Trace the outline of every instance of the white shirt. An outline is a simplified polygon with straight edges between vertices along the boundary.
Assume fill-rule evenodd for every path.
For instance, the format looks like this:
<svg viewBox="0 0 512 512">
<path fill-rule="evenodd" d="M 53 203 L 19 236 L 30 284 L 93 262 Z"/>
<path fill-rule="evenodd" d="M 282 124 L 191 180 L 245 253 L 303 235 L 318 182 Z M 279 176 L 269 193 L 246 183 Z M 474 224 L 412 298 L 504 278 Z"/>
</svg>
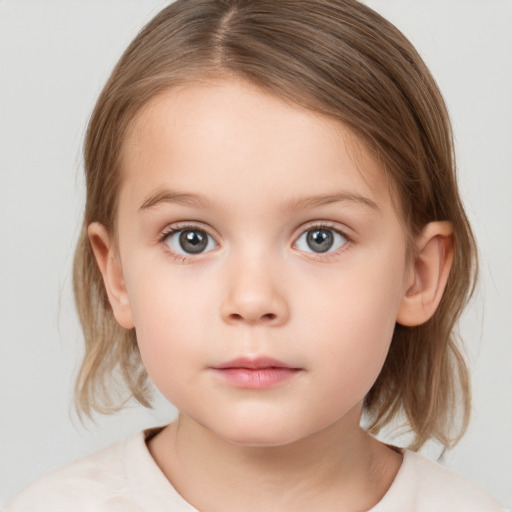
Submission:
<svg viewBox="0 0 512 512">
<path fill-rule="evenodd" d="M 182 498 L 163 474 L 150 454 L 145 441 L 148 436 L 155 433 L 155 429 L 149 429 L 100 451 L 51 472 L 33 482 L 19 493 L 7 506 L 3 512 L 199 512 Z M 464 477 L 453 472 L 415 452 L 403 450 L 403 463 L 386 495 L 369 512 L 503 512 L 502 508 L 488 494 Z"/>
</svg>

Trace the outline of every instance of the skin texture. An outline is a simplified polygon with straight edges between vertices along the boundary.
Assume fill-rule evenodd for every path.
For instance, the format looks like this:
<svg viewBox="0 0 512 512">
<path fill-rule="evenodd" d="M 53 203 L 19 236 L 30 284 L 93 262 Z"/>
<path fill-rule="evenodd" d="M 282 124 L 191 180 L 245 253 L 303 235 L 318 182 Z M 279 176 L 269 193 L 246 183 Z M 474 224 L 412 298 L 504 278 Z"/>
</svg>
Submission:
<svg viewBox="0 0 512 512">
<path fill-rule="evenodd" d="M 240 81 L 188 85 L 157 97 L 141 112 L 124 144 L 117 233 L 114 238 L 99 223 L 88 229 L 116 319 L 124 328 L 136 328 L 141 357 L 154 384 L 180 411 L 179 419 L 150 441 L 149 449 L 161 469 L 185 499 L 201 510 L 368 510 L 383 497 L 400 467 L 401 455 L 375 440 L 359 427 L 362 402 L 383 366 L 396 321 L 413 326 L 428 320 L 439 303 L 452 260 L 451 225 L 442 222 L 430 223 L 418 239 L 418 257 L 407 259 L 406 236 L 390 194 L 387 176 L 346 127 L 335 121 L 285 103 Z M 297 370 L 283 380 L 263 389 L 241 387 L 227 381 L 218 365 L 240 358 L 273 357 Z M 207 232 L 209 241 L 203 253 L 187 254 L 180 246 L 178 233 L 169 235 L 169 229 Z M 326 230 L 335 238 L 332 249 L 319 254 L 308 245 L 306 236 L 315 228 Z"/>
</svg>

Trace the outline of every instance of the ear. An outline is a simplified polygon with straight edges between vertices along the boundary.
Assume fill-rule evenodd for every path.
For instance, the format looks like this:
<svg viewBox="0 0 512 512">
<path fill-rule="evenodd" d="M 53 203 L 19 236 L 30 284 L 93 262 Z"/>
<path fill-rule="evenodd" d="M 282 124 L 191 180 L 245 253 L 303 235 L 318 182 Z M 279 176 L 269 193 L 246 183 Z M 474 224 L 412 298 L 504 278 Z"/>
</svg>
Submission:
<svg viewBox="0 0 512 512">
<path fill-rule="evenodd" d="M 119 324 L 126 329 L 130 329 L 134 328 L 134 324 L 133 317 L 126 288 L 122 268 L 117 253 L 115 244 L 107 230 L 102 224 L 96 222 L 89 224 L 88 231 L 88 235 L 97 263 L 103 278 L 104 284 L 113 312 L 114 316 Z"/>
<path fill-rule="evenodd" d="M 453 227 L 449 221 L 440 221 L 428 223 L 418 238 L 416 245 L 417 252 L 411 268 L 411 274 L 406 285 L 406 289 L 399 308 L 396 321 L 400 324 L 406 326 L 416 326 L 424 323 L 433 316 L 441 300 L 448 278 L 453 260 L 454 250 Z"/>
</svg>

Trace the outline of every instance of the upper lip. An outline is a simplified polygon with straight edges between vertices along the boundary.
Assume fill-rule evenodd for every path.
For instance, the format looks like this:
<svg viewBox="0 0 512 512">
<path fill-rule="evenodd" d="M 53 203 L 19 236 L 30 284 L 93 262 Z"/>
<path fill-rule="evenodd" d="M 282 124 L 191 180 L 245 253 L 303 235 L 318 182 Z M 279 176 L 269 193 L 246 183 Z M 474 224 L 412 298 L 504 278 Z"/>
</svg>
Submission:
<svg viewBox="0 0 512 512">
<path fill-rule="evenodd" d="M 261 357 L 253 358 L 241 357 L 220 364 L 213 367 L 216 369 L 241 368 L 257 370 L 267 368 L 286 368 L 295 369 L 295 367 L 289 365 L 283 362 L 273 358 L 267 357 Z"/>
</svg>

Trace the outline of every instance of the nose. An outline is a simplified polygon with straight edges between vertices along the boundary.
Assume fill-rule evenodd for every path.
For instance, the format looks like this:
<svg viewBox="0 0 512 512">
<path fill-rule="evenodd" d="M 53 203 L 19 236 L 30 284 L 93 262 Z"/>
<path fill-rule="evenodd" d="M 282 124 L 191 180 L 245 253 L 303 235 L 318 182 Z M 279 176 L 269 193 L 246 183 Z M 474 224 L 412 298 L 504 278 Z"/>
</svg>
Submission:
<svg viewBox="0 0 512 512">
<path fill-rule="evenodd" d="M 268 265 L 262 259 L 258 261 L 246 261 L 230 265 L 225 296 L 221 306 L 221 315 L 224 321 L 231 324 L 242 324 L 276 326 L 284 325 L 289 317 L 289 306 L 283 292 L 283 284 Z"/>
</svg>

